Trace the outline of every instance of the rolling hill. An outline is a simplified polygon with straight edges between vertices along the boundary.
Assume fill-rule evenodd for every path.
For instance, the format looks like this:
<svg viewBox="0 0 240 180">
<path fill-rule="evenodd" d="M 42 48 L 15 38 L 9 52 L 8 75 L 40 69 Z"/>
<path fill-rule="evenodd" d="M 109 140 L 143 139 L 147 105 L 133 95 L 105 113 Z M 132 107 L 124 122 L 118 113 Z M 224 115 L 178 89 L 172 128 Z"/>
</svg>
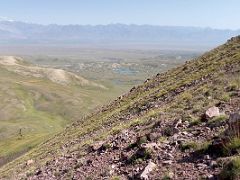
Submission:
<svg viewBox="0 0 240 180">
<path fill-rule="evenodd" d="M 43 67 L 35 66 L 26 62 L 22 59 L 18 57 L 6 56 L 2 56 L 0 59 L 0 94 L 1 98 L 0 119 L 0 165 L 4 164 L 9 161 L 28 151 L 30 149 L 52 135 L 62 130 L 68 124 L 82 117 L 96 107 L 109 100 L 114 96 L 115 90 L 109 92 L 109 89 L 102 85 L 88 80 L 84 78 L 63 70 Z"/>
<path fill-rule="evenodd" d="M 74 123 L 58 134 L 35 148 L 28 153 L 0 168 L 0 179 L 7 179 L 123 179 L 238 179 L 240 174 L 239 146 L 239 137 L 231 131 L 229 124 L 232 119 L 239 120 L 239 115 L 235 114 L 233 119 L 232 113 L 236 113 L 240 108 L 240 39 L 239 35 L 224 44 L 183 65 L 149 79 L 143 84 L 134 88 L 111 103 L 104 106 L 96 112 Z"/>
</svg>

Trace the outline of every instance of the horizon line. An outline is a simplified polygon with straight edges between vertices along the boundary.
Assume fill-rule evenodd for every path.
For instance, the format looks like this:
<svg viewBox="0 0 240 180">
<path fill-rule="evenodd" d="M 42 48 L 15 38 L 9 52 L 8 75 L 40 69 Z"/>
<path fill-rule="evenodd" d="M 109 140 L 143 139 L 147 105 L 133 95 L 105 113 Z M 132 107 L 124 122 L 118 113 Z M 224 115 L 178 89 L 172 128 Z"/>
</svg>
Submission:
<svg viewBox="0 0 240 180">
<path fill-rule="evenodd" d="M 55 25 L 58 26 L 93 26 L 91 27 L 102 26 L 118 25 L 133 26 L 144 26 L 161 27 L 171 27 L 188 28 L 193 28 L 204 29 L 221 30 L 239 31 L 240 31 L 240 28 L 234 29 L 236 28 L 222 28 L 206 26 L 200 26 L 182 25 L 169 25 L 151 24 L 146 24 L 128 23 L 124 23 L 116 22 L 112 23 L 92 24 L 85 24 L 71 23 L 67 24 L 49 23 L 45 24 L 33 22 L 22 21 L 9 19 L 10 20 L 2 19 L 2 21 L 0 17 L 0 22 L 12 22 L 23 23 L 36 25 L 47 26 Z"/>
</svg>

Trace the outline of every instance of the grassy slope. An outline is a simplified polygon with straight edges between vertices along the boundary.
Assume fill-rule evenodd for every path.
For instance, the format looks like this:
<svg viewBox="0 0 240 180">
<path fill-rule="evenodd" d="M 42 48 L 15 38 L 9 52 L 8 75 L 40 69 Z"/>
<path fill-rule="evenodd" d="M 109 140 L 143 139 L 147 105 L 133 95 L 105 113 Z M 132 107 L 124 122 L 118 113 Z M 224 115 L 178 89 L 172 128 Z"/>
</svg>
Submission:
<svg viewBox="0 0 240 180">
<path fill-rule="evenodd" d="M 0 120 L 0 165 L 20 155 L 63 129 L 66 125 L 74 120 L 79 119 L 94 108 L 114 97 L 116 92 L 118 94 L 117 90 L 112 89 L 110 95 L 108 90 L 103 90 L 91 87 L 71 86 L 63 86 L 44 79 L 39 79 L 31 77 L 21 76 L 8 71 L 4 68 L 0 67 L 0 95 L 1 99 L 0 112 L 1 119 Z M 19 132 L 21 128 L 22 137 Z"/>
<path fill-rule="evenodd" d="M 98 112 L 78 121 L 61 133 L 35 148 L 30 152 L 0 169 L 1 178 L 8 178 L 13 177 L 20 172 L 30 174 L 38 167 L 43 165 L 52 159 L 51 155 L 58 156 L 72 152 L 81 152 L 84 144 L 88 144 L 100 139 L 105 139 L 108 135 L 117 133 L 123 129 L 130 127 L 131 125 L 144 123 L 153 117 L 156 118 L 162 116 L 166 119 L 174 119 L 178 117 L 191 116 L 199 116 L 207 108 L 221 101 L 228 101 L 231 95 L 230 93 L 225 91 L 224 87 L 229 86 L 234 83 L 240 86 L 239 74 L 240 58 L 240 39 L 238 38 L 227 43 L 180 67 L 171 70 L 165 73 L 158 75 L 142 85 L 133 90 L 121 98 L 105 106 Z M 25 164 L 30 158 L 37 162 L 29 168 Z M 213 97 L 210 99 L 203 94 L 208 94 Z M 231 73 L 226 73 L 229 68 Z M 150 105 L 154 102 L 154 106 Z"/>
</svg>

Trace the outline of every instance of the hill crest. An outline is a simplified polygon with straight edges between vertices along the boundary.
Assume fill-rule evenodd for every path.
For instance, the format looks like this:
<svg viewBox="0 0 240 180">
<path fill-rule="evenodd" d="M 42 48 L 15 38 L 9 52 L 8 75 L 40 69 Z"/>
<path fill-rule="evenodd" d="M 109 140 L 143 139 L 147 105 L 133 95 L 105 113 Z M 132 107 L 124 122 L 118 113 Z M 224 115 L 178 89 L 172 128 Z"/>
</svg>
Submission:
<svg viewBox="0 0 240 180">
<path fill-rule="evenodd" d="M 57 69 L 44 67 L 35 66 L 31 64 L 25 62 L 22 58 L 11 56 L 0 56 L 0 65 L 1 65 L 5 68 L 20 75 L 29 76 L 31 76 L 37 78 L 44 78 L 48 79 L 53 82 L 56 83 L 63 85 L 73 85 L 90 86 L 97 87 L 103 89 L 108 89 L 102 85 L 92 82 L 82 77 L 75 74 L 61 69 Z"/>
</svg>

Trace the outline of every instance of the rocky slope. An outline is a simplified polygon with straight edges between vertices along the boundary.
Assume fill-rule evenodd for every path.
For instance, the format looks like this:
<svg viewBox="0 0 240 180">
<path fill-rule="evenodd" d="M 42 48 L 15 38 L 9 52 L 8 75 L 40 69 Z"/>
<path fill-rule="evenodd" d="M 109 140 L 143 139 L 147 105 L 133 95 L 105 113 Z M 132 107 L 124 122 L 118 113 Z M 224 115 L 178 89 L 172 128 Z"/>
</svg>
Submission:
<svg viewBox="0 0 240 180">
<path fill-rule="evenodd" d="M 194 60 L 188 62 L 184 65 L 147 80 L 143 85 L 132 88 L 130 92 L 120 97 L 116 100 L 70 126 L 61 133 L 42 144 L 29 153 L 6 165 L 0 169 L 1 179 L 120 179 L 238 179 L 240 174 L 240 161 L 238 156 L 240 148 L 239 129 L 239 117 L 237 113 L 240 108 L 240 37 L 235 37 L 224 44 Z"/>
</svg>

